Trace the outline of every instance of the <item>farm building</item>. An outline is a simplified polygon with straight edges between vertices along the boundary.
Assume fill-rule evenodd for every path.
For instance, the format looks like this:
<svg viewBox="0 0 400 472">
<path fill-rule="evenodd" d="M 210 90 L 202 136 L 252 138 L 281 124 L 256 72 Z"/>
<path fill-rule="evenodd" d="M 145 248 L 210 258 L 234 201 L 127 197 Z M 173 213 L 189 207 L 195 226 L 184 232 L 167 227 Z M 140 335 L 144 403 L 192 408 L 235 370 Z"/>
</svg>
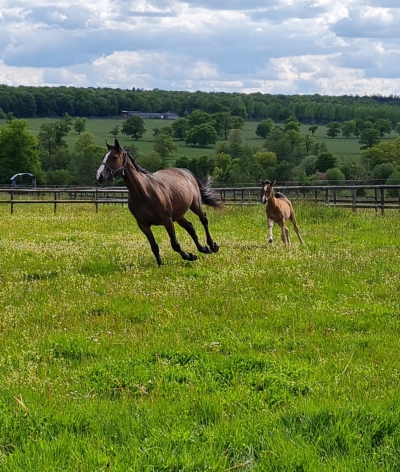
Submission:
<svg viewBox="0 0 400 472">
<path fill-rule="evenodd" d="M 121 111 L 121 116 L 125 118 L 127 118 L 131 116 L 138 116 L 144 119 L 157 119 L 174 120 L 179 118 L 179 117 L 176 113 L 172 112 L 159 113 L 134 111 Z"/>
</svg>

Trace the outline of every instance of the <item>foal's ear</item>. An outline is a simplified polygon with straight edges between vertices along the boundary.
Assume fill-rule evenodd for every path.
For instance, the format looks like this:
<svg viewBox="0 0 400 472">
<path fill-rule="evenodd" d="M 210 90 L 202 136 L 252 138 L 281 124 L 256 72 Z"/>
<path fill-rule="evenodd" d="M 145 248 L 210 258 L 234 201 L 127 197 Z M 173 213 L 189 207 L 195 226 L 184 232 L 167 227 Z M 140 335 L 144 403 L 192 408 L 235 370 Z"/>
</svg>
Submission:
<svg viewBox="0 0 400 472">
<path fill-rule="evenodd" d="M 275 180 L 271 183 L 271 187 L 272 187 L 276 184 L 276 180 Z"/>
</svg>

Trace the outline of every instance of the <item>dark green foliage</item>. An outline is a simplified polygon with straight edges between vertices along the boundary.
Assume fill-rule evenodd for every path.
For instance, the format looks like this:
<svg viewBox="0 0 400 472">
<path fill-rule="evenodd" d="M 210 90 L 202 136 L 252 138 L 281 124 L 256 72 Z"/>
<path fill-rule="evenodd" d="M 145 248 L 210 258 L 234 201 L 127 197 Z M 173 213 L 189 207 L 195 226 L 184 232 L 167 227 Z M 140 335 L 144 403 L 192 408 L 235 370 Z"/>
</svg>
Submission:
<svg viewBox="0 0 400 472">
<path fill-rule="evenodd" d="M 335 167 L 336 163 L 336 159 L 331 152 L 323 152 L 318 155 L 315 165 L 317 171 L 321 172 L 325 172 L 329 169 Z"/>
<path fill-rule="evenodd" d="M 131 116 L 125 120 L 122 124 L 122 133 L 126 135 L 130 136 L 136 140 L 142 137 L 146 130 L 145 127 L 144 121 L 141 117 L 137 116 Z"/>
<path fill-rule="evenodd" d="M 10 184 L 10 178 L 17 173 L 26 172 L 31 173 L 37 177 L 39 176 L 41 169 L 39 146 L 38 140 L 30 134 L 28 127 L 28 123 L 24 120 L 15 119 L 10 122 L 0 127 L 0 182 Z"/>
</svg>

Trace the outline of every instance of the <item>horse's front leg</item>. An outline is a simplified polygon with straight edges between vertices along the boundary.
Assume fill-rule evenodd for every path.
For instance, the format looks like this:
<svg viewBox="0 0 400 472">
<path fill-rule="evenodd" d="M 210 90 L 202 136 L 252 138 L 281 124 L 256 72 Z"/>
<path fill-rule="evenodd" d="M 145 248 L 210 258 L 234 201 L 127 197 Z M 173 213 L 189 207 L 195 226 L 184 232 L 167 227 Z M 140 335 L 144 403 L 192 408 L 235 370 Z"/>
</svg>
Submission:
<svg viewBox="0 0 400 472">
<path fill-rule="evenodd" d="M 175 232 L 174 224 L 172 218 L 165 222 L 164 221 L 164 225 L 168 233 L 170 238 L 171 246 L 172 247 L 174 251 L 178 252 L 184 260 L 193 261 L 197 259 L 197 256 L 191 253 L 188 253 L 182 250 L 180 245 L 177 240 Z"/>
<path fill-rule="evenodd" d="M 153 253 L 157 261 L 159 267 L 160 266 L 162 265 L 162 261 L 159 252 L 159 247 L 155 240 L 154 236 L 149 225 L 148 227 L 148 225 L 138 222 L 138 225 L 142 232 L 144 233 L 148 240 L 150 244 Z"/>
<path fill-rule="evenodd" d="M 187 219 L 183 217 L 176 221 L 180 226 L 186 230 L 193 240 L 199 252 L 208 254 L 212 252 L 208 246 L 204 246 L 200 244 L 199 240 L 194 227 L 192 223 L 187 220 Z"/>
</svg>

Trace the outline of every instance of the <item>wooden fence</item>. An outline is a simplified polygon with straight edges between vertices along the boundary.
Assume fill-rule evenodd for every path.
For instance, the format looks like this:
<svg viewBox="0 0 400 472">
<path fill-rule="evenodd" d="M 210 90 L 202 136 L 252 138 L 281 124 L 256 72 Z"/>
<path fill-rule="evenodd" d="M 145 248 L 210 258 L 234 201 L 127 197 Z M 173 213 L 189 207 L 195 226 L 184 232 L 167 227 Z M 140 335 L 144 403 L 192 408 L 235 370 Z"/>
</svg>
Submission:
<svg viewBox="0 0 400 472">
<path fill-rule="evenodd" d="M 360 208 L 370 208 L 383 213 L 388 209 L 400 209 L 400 185 L 343 185 L 341 186 L 279 186 L 274 189 L 284 192 L 288 198 L 294 201 L 303 200 L 318 202 L 331 206 L 340 206 L 355 209 Z M 0 204 L 9 204 L 12 215 L 15 205 L 24 204 L 52 204 L 55 212 L 60 204 L 93 204 L 97 213 L 101 204 L 126 204 L 128 195 L 127 187 L 90 187 L 56 188 L 38 187 L 34 188 L 0 188 Z M 261 199 L 261 187 L 245 187 L 237 188 L 214 188 L 221 201 L 228 205 L 233 204 L 247 205 L 259 203 Z"/>
</svg>

